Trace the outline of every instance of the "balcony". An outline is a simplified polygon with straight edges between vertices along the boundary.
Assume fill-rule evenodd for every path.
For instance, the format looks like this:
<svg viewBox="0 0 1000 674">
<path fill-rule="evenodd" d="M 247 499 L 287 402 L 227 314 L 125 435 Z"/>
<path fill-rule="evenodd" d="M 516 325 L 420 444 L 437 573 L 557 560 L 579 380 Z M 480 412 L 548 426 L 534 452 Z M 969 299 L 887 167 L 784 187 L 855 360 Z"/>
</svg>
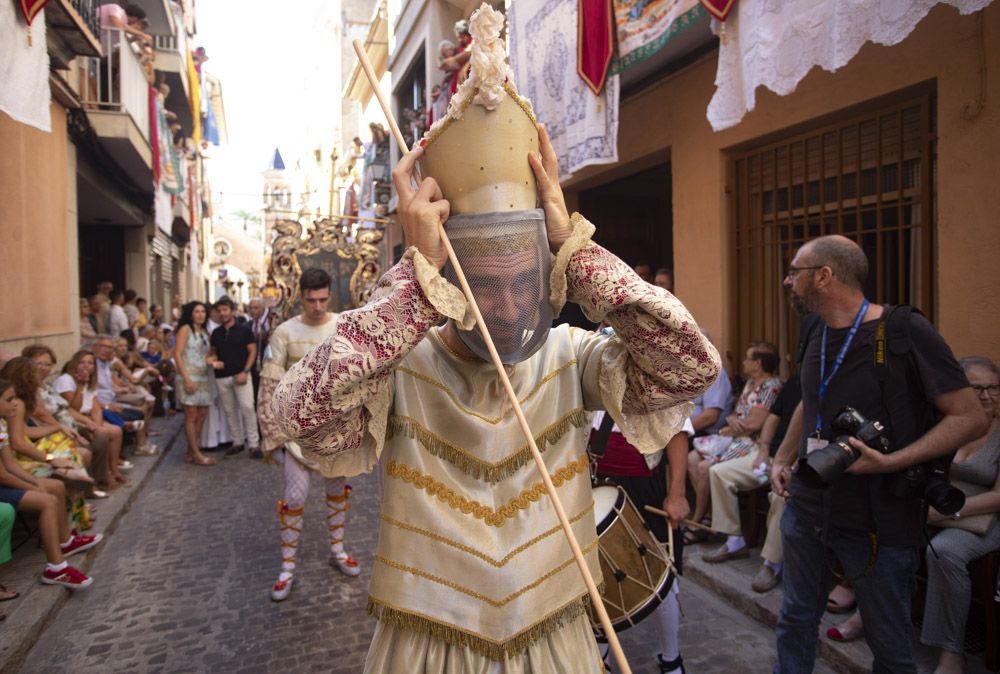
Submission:
<svg viewBox="0 0 1000 674">
<path fill-rule="evenodd" d="M 165 107 L 177 115 L 177 120 L 186 134 L 190 135 L 193 131 L 194 120 L 190 106 L 190 83 L 188 78 L 186 37 L 182 28 L 176 35 L 154 35 L 154 45 L 156 52 L 156 70 L 163 73 L 165 83 L 170 87 L 170 92 L 165 102 Z"/>
<path fill-rule="evenodd" d="M 102 43 L 108 47 L 105 59 L 88 58 L 81 74 L 83 82 L 81 99 L 89 121 L 99 138 L 104 149 L 137 185 L 149 185 L 152 180 L 152 154 L 150 137 L 149 102 L 150 86 L 135 49 L 122 30 L 104 28 Z"/>
<path fill-rule="evenodd" d="M 64 70 L 69 68 L 69 63 L 75 56 L 98 57 L 103 55 L 99 39 L 100 29 L 95 0 L 53 0 L 46 5 L 45 12 L 47 44 L 51 64 L 55 69 Z"/>
</svg>

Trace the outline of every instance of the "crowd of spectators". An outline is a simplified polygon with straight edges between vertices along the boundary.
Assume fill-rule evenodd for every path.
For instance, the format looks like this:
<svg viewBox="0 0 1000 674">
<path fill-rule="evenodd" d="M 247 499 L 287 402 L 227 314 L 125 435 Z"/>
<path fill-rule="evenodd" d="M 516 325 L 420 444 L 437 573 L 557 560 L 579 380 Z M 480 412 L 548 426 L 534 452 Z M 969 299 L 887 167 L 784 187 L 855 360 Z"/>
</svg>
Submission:
<svg viewBox="0 0 1000 674">
<path fill-rule="evenodd" d="M 756 341 L 748 346 L 737 378 L 724 370 L 714 385 L 695 401 L 688 459 L 688 490 L 693 510 L 684 538 L 686 544 L 711 544 L 701 554 L 702 561 L 715 565 L 750 555 L 750 547 L 742 533 L 739 493 L 757 490 L 768 492 L 769 506 L 759 569 L 750 584 L 754 592 L 767 593 L 782 583 L 782 537 L 779 525 L 786 501 L 771 490 L 770 465 L 787 432 L 795 434 L 795 445 L 802 428 L 789 428 L 802 396 L 795 353 L 781 354 L 773 344 Z M 921 643 L 939 650 L 938 673 L 962 672 L 966 625 L 973 596 L 968 564 L 985 555 L 1000 552 L 1000 413 L 1000 368 L 988 358 L 972 356 L 959 361 L 990 422 L 988 431 L 974 441 L 956 447 L 948 480 L 967 496 L 959 516 L 945 515 L 929 506 L 926 521 L 928 540 L 921 573 L 926 580 L 926 597 L 919 636 Z M 846 642 L 864 636 L 864 627 L 849 580 L 831 589 L 826 610 L 851 615 L 845 622 L 826 631 L 829 639 Z M 633 268 L 646 281 L 673 290 L 673 276 L 669 269 L 654 270 L 652 265 L 642 261 Z M 784 383 L 779 377 L 783 362 L 791 374 Z M 732 393 L 743 388 L 735 402 Z M 1000 602 L 1000 577 L 996 599 Z"/>
<path fill-rule="evenodd" d="M 210 307 L 198 301 L 183 305 L 177 296 L 168 311 L 127 289 L 116 289 L 111 282 L 101 282 L 93 295 L 80 300 L 80 348 L 61 364 L 54 350 L 41 342 L 27 346 L 18 354 L 0 351 L 0 565 L 11 558 L 11 532 L 17 511 L 34 513 L 47 562 L 40 581 L 76 589 L 90 586 L 92 579 L 66 563 L 65 557 L 98 545 L 102 535 L 86 535 L 98 516 L 93 502 L 130 485 L 131 457 L 156 455 L 160 449 L 151 441 L 150 420 L 155 415 L 173 415 L 178 407 L 188 412 L 185 422 L 198 430 L 188 438 L 188 451 L 202 466 L 216 463 L 200 452 L 226 448 L 231 456 L 248 444 L 251 456 L 259 459 L 255 416 L 246 414 L 244 408 L 253 409 L 259 365 L 258 347 L 265 345 L 270 325 L 269 315 L 261 299 L 252 300 L 245 315 L 225 296 Z M 204 396 L 192 405 L 187 391 L 196 378 L 196 366 L 203 376 L 198 385 Z M 18 592 L 0 585 L 0 602 L 18 597 Z M 213 429 L 201 428 L 214 413 Z"/>
</svg>

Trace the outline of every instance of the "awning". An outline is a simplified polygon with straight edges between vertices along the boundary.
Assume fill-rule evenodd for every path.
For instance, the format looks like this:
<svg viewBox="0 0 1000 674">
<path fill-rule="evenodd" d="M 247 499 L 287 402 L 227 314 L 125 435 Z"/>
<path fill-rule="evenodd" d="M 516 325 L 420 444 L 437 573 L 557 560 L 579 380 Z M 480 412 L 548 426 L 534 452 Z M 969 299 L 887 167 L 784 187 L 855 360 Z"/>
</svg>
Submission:
<svg viewBox="0 0 1000 674">
<path fill-rule="evenodd" d="M 388 46 L 388 26 L 385 1 L 377 6 L 373 17 L 369 25 L 368 33 L 364 41 L 365 51 L 377 77 L 381 79 L 387 69 L 389 55 Z M 359 61 L 354 67 L 343 92 L 344 97 L 359 102 L 363 108 L 374 94 Z"/>
</svg>

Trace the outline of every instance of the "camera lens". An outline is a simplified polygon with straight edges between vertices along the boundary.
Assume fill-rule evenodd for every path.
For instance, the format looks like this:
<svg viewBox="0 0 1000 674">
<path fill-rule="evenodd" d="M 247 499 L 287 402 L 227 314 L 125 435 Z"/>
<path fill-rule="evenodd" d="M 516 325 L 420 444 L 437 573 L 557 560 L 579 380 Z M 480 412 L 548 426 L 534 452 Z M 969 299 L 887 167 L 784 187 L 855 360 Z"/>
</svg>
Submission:
<svg viewBox="0 0 1000 674">
<path fill-rule="evenodd" d="M 966 498 L 964 493 L 943 480 L 930 482 L 925 491 L 925 497 L 928 504 L 932 506 L 939 512 L 944 515 L 953 515 L 961 510 L 965 503 Z"/>
</svg>

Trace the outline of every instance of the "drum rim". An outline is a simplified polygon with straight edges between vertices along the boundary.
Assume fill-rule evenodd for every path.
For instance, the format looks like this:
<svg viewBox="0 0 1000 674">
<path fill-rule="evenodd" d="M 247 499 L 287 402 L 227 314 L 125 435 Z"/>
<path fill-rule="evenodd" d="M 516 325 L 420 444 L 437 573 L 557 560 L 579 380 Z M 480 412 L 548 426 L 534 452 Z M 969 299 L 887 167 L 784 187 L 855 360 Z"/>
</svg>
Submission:
<svg viewBox="0 0 1000 674">
<path fill-rule="evenodd" d="M 627 493 L 622 486 L 610 479 L 604 478 L 602 479 L 596 479 L 592 481 L 592 491 L 599 487 L 611 487 L 616 489 L 618 493 L 611 511 L 599 522 L 595 522 L 598 539 L 617 520 L 627 497 Z"/>
</svg>

